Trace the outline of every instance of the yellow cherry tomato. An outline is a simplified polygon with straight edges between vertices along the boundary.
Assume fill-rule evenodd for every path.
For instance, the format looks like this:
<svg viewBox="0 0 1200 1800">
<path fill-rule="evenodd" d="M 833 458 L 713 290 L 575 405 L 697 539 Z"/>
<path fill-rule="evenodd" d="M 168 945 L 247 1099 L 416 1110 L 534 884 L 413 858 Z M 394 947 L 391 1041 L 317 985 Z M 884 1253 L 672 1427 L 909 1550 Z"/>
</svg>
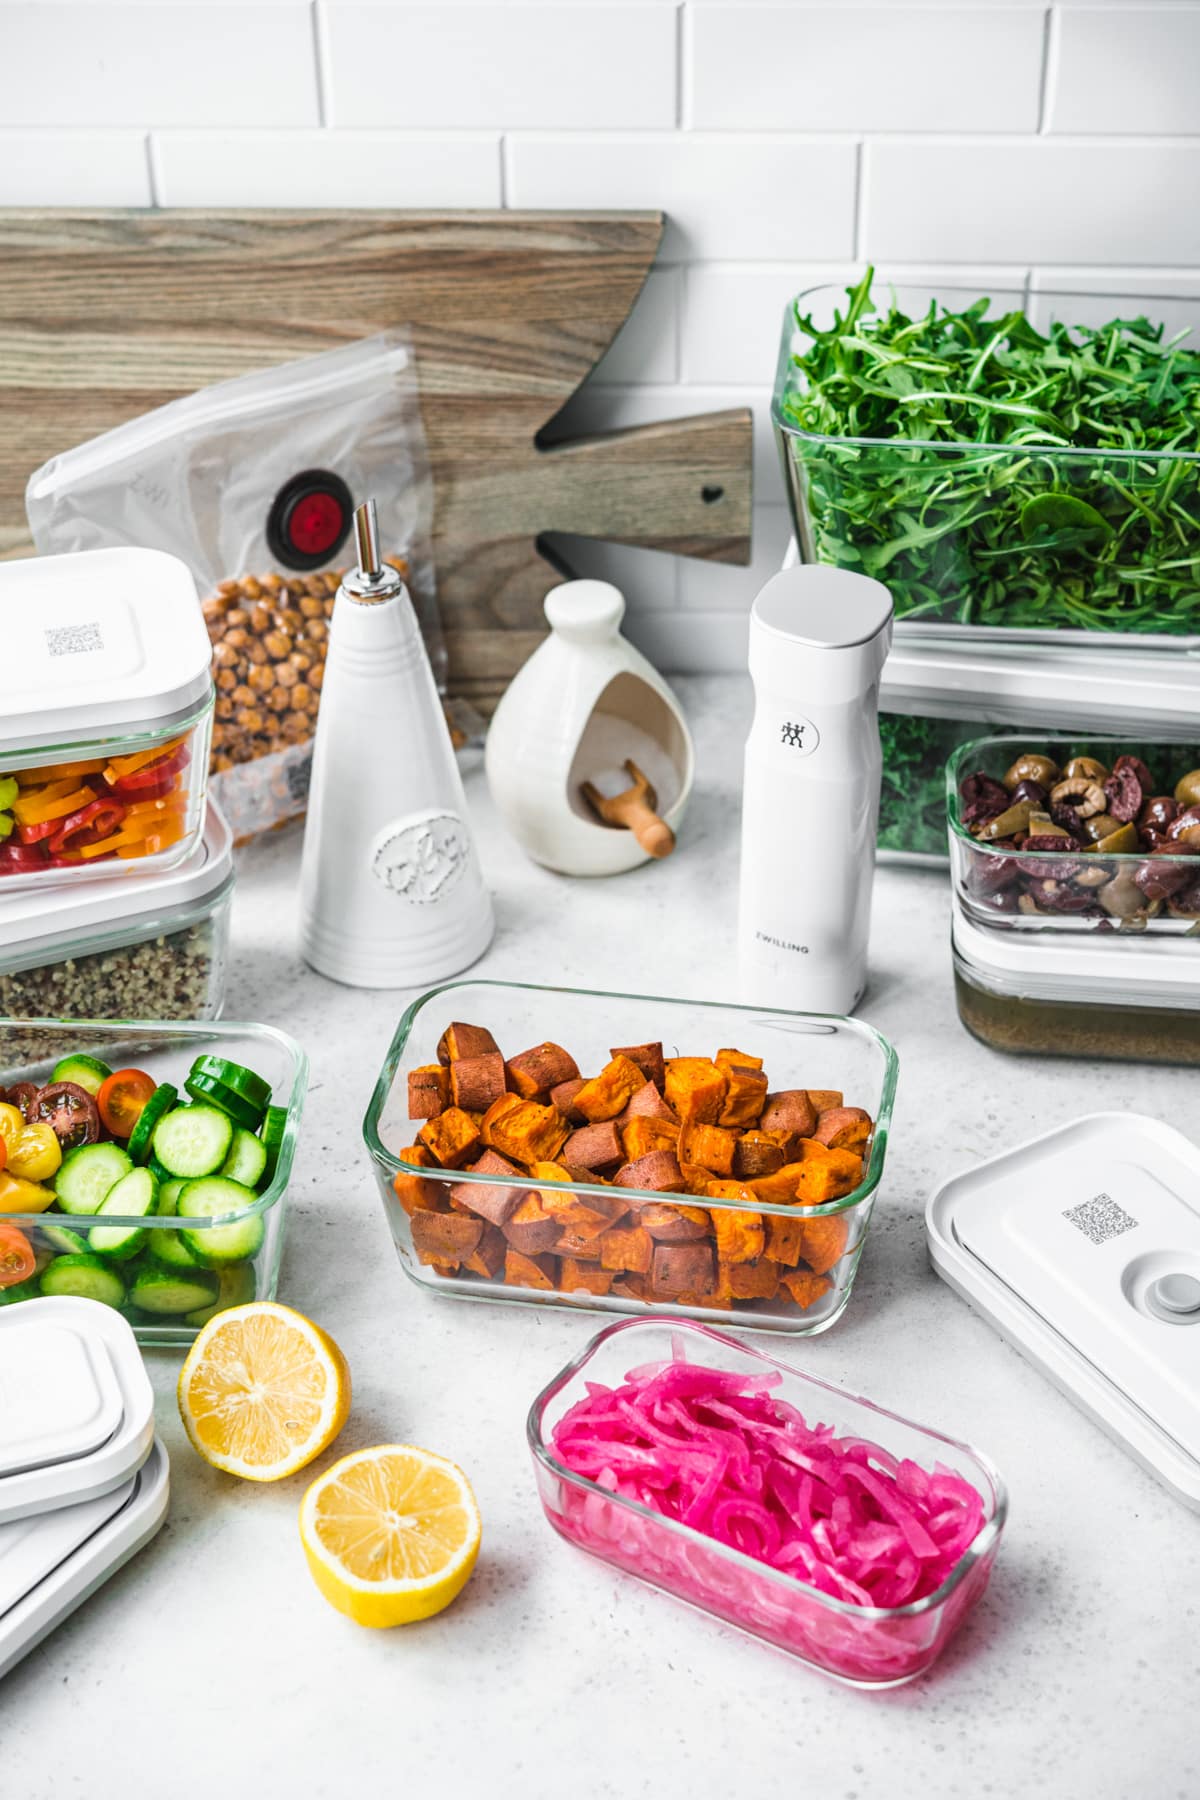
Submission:
<svg viewBox="0 0 1200 1800">
<path fill-rule="evenodd" d="M 52 1205 L 56 1197 L 53 1189 L 6 1173 L 0 1173 L 0 1214 L 40 1214 Z"/>
<path fill-rule="evenodd" d="M 62 1151 L 56 1134 L 48 1123 L 34 1122 L 23 1125 L 22 1130 L 7 1142 L 7 1171 L 10 1175 L 33 1182 L 47 1181 L 57 1173 L 62 1161 Z"/>
<path fill-rule="evenodd" d="M 11 1148 L 12 1139 L 24 1128 L 25 1121 L 20 1111 L 15 1105 L 0 1102 L 0 1140 L 4 1141 L 6 1148 Z"/>
</svg>

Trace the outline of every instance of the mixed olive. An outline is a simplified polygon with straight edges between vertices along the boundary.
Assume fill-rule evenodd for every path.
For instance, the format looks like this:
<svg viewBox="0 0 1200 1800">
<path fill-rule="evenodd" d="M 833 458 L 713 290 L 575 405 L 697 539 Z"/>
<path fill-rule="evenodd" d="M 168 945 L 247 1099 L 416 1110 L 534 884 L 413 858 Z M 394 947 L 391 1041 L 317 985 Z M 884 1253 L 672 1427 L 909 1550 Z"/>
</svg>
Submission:
<svg viewBox="0 0 1200 1800">
<path fill-rule="evenodd" d="M 966 775 L 959 783 L 959 817 L 970 836 L 991 851 L 1020 853 L 970 857 L 966 875 L 967 891 L 974 901 L 997 913 L 1073 914 L 1137 928 L 1158 915 L 1200 920 L 1200 769 L 1192 769 L 1177 780 L 1171 793 L 1161 791 L 1146 763 L 1134 754 L 1117 754 L 1110 767 L 1090 755 L 1073 756 L 1061 765 L 1047 754 L 1028 751 L 1018 756 L 999 780 L 981 770 Z"/>
</svg>

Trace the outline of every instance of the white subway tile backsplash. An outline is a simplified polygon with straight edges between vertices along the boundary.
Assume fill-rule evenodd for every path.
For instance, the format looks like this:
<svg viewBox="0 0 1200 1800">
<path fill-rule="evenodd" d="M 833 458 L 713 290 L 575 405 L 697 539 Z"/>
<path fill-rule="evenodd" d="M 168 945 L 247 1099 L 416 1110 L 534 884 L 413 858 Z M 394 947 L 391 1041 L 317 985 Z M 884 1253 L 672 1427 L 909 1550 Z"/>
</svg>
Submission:
<svg viewBox="0 0 1200 1800">
<path fill-rule="evenodd" d="M 603 385 L 634 383 L 673 383 L 678 373 L 678 326 L 681 271 L 670 266 L 651 270 L 628 319 L 590 377 L 591 382 Z"/>
<path fill-rule="evenodd" d="M 1 205 L 143 207 L 152 203 L 145 137 L 142 132 L 25 132 L 0 130 L 0 201 Z"/>
<path fill-rule="evenodd" d="M 1191 134 L 1200 131 L 1200 8 L 1142 4 L 1117 10 L 1066 7 L 1060 10 L 1054 76 L 1048 98 L 1048 130 L 1058 133 L 1100 133 Z"/>
<path fill-rule="evenodd" d="M 726 674 L 745 671 L 747 665 L 749 628 L 749 607 L 730 613 L 648 611 L 629 614 L 625 631 L 633 643 L 663 674 Z M 741 756 L 740 742 L 736 747 L 736 755 Z"/>
<path fill-rule="evenodd" d="M 892 138 L 868 144 L 863 254 L 876 259 L 1078 263 L 1200 263 L 1200 145 L 1183 143 L 961 140 L 953 144 Z"/>
<path fill-rule="evenodd" d="M 921 6 L 765 5 L 739 3 L 696 8 L 689 33 L 694 126 L 700 129 L 822 131 L 1032 131 L 1037 129 L 1044 30 L 1041 11 L 965 5 L 950 9 Z"/>
<path fill-rule="evenodd" d="M 677 605 L 679 558 L 662 552 L 566 534 L 548 534 L 546 541 L 555 557 L 576 576 L 608 581 L 618 587 L 626 598 L 629 617 L 651 610 L 666 611 Z"/>
<path fill-rule="evenodd" d="M 87 4 L 85 0 L 55 0 L 49 4 L 7 0 L 0 9 L 0 116 L 5 126 L 234 126 L 287 127 L 319 124 L 311 9 L 305 0 L 245 0 L 235 5 L 218 0 L 181 0 L 176 4 Z"/>
<path fill-rule="evenodd" d="M 853 142 L 764 135 L 679 133 L 602 135 L 582 132 L 541 136 L 519 134 L 509 139 L 509 204 L 518 207 L 662 207 L 669 216 L 662 254 L 670 258 L 843 258 L 853 253 L 857 147 Z"/>
<path fill-rule="evenodd" d="M 409 207 L 494 207 L 500 204 L 499 137 L 495 134 L 348 132 L 315 130 L 306 132 L 159 133 L 155 138 L 161 204 L 182 206 Z"/>
<path fill-rule="evenodd" d="M 325 18 L 328 51 L 327 88 L 333 125 L 404 125 L 417 128 L 671 127 L 675 122 L 675 19 L 670 9 L 656 5 L 496 5 L 380 4 L 367 0 L 328 0 Z M 385 79 L 363 78 L 366 71 L 386 71 Z"/>
<path fill-rule="evenodd" d="M 756 505 L 753 510 L 752 561 L 747 567 L 685 558 L 679 561 L 679 607 L 683 613 L 704 612 L 726 613 L 748 611 L 755 597 L 772 575 L 778 572 L 792 534 L 791 514 L 784 505 Z"/>
<path fill-rule="evenodd" d="M 1117 316 L 1130 317 L 1142 312 L 1155 324 L 1162 324 L 1167 338 L 1185 330 L 1191 333 L 1189 347 L 1200 350 L 1200 269 L 1188 271 L 1040 268 L 1033 272 L 1030 317 L 1042 330 L 1053 319 L 1100 328 Z"/>
</svg>

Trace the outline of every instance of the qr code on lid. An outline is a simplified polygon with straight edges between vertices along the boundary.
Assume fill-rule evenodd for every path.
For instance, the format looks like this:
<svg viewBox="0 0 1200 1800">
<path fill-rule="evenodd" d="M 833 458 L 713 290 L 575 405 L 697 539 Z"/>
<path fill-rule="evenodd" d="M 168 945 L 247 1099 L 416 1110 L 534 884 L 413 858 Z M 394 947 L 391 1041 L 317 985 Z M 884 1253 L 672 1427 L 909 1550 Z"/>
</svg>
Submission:
<svg viewBox="0 0 1200 1800">
<path fill-rule="evenodd" d="M 1127 1213 L 1106 1193 L 1101 1193 L 1089 1200 L 1065 1211 L 1063 1215 L 1094 1244 L 1099 1245 L 1136 1227 L 1138 1222 Z"/>
<path fill-rule="evenodd" d="M 44 633 L 50 657 L 70 655 L 100 653 L 105 648 L 98 622 L 89 622 L 70 626 L 56 626 L 47 628 Z"/>
</svg>

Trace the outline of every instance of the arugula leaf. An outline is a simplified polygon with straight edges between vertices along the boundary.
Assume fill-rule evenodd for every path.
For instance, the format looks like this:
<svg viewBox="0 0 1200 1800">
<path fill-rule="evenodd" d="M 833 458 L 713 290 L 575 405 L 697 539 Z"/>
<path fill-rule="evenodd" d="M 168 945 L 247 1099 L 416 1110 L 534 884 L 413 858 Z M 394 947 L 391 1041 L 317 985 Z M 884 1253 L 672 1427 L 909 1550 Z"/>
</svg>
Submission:
<svg viewBox="0 0 1200 1800">
<path fill-rule="evenodd" d="M 934 301 L 920 317 L 909 317 L 895 301 L 876 307 L 869 267 L 828 329 L 795 312 L 807 346 L 793 356 L 779 404 L 795 512 L 815 559 L 860 569 L 888 582 L 898 617 L 1020 627 L 1188 634 L 1200 631 L 1200 355 L 1144 317 L 1112 320 L 1098 329 L 1054 323 L 1043 336 L 1019 309 L 992 317 L 986 296 L 957 313 Z"/>
</svg>

